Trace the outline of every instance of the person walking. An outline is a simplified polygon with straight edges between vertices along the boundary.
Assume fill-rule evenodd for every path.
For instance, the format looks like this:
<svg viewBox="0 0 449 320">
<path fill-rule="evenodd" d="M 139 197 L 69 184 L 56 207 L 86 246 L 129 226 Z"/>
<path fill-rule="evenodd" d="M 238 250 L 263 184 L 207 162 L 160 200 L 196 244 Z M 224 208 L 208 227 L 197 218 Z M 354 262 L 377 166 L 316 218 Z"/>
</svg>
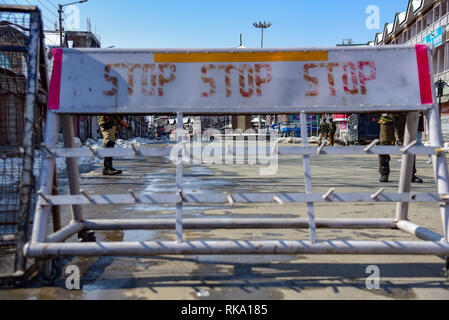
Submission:
<svg viewBox="0 0 449 320">
<path fill-rule="evenodd" d="M 103 148 L 114 148 L 117 138 L 119 125 L 124 123 L 118 116 L 106 116 L 102 115 L 98 117 L 98 122 L 103 138 Z M 108 176 L 113 176 L 122 174 L 123 172 L 122 170 L 118 170 L 113 167 L 113 157 L 105 157 L 104 162 L 103 175 Z"/>
</svg>

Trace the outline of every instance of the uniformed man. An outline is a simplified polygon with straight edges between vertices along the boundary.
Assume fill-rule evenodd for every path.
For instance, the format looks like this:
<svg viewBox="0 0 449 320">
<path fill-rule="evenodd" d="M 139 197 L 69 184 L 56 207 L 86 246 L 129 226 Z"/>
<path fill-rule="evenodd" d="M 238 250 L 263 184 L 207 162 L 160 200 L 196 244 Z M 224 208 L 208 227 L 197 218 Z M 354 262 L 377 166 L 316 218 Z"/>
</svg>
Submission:
<svg viewBox="0 0 449 320">
<path fill-rule="evenodd" d="M 318 142 L 321 146 L 323 138 L 325 140 L 326 140 L 328 136 L 329 131 L 329 127 L 326 121 L 325 117 L 322 117 L 320 121 L 319 130 L 319 140 Z"/>
<path fill-rule="evenodd" d="M 98 121 L 104 141 L 103 142 L 103 148 L 114 148 L 116 141 L 118 132 L 118 128 L 122 121 L 119 117 L 115 116 L 99 116 Z M 112 176 L 119 175 L 123 173 L 123 171 L 113 168 L 113 157 L 105 157 L 104 160 L 104 164 L 103 175 L 108 176 Z"/>
<path fill-rule="evenodd" d="M 382 116 L 379 122 L 380 126 L 380 145 L 403 145 L 407 114 L 401 114 L 387 114 Z M 390 168 L 390 163 L 391 159 L 390 155 L 379 155 L 379 170 L 381 177 L 379 182 L 385 183 L 389 182 Z M 413 183 L 423 183 L 423 180 L 416 176 L 416 157 L 415 155 L 414 168 L 412 180 Z"/>
<path fill-rule="evenodd" d="M 329 119 L 329 137 L 330 145 L 333 146 L 335 145 L 335 135 L 337 130 L 337 126 L 333 119 L 332 115 Z"/>
</svg>

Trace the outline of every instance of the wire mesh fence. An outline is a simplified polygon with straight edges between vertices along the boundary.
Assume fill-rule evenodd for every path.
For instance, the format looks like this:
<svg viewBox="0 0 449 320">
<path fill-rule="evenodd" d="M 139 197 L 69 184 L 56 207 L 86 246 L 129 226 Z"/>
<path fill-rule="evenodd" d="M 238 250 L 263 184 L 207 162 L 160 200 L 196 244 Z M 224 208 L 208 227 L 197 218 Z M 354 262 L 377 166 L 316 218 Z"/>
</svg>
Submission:
<svg viewBox="0 0 449 320">
<path fill-rule="evenodd" d="M 25 106 L 27 90 L 28 58 L 28 50 L 30 23 L 30 13 L 4 12 L 0 11 L 0 255 L 6 253 L 13 252 L 15 248 L 20 205 L 19 193 L 23 168 L 23 144 L 25 132 Z M 41 125 L 40 125 L 44 110 L 43 106 L 39 106 L 35 111 L 37 119 L 36 123 L 34 145 L 42 140 Z M 35 161 L 34 169 L 35 181 L 38 180 L 39 170 L 39 161 Z M 40 152 L 36 151 L 34 159 L 38 160 Z"/>
</svg>

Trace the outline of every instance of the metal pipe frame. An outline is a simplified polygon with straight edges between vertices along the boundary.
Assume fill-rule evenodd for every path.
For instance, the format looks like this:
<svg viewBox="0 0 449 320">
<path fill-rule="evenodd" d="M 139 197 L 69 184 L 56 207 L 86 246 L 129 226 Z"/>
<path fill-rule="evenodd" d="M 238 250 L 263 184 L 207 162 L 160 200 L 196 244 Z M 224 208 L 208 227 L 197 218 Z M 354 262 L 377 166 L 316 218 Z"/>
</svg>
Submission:
<svg viewBox="0 0 449 320">
<path fill-rule="evenodd" d="M 231 197 L 233 204 L 244 203 L 273 203 L 275 199 L 283 203 L 299 203 L 360 202 L 376 203 L 389 202 L 405 203 L 424 202 L 432 202 L 447 203 L 449 192 L 442 194 L 420 194 L 406 193 L 390 194 L 382 192 L 341 194 L 332 192 L 331 196 L 311 193 L 281 194 L 256 193 L 248 194 L 226 194 L 184 195 L 182 191 L 183 166 L 181 161 L 183 140 L 183 135 L 178 135 L 179 150 L 177 168 L 177 185 L 179 190 L 177 194 L 139 195 L 133 193 L 124 195 L 90 195 L 89 199 L 82 195 L 56 196 L 49 196 L 47 179 L 42 179 L 41 192 L 45 198 L 40 198 L 39 207 L 36 217 L 33 241 L 24 248 L 24 254 L 30 257 L 43 258 L 54 258 L 62 256 L 102 256 L 107 255 L 144 256 L 174 254 L 296 254 L 304 253 L 313 254 L 396 254 L 449 255 L 449 244 L 444 241 L 444 237 L 405 220 L 381 219 L 315 219 L 312 212 L 312 221 L 309 211 L 309 219 L 227 219 L 219 218 L 197 219 L 183 219 L 183 205 L 202 203 L 229 203 Z M 318 241 L 311 236 L 311 241 L 266 241 L 252 242 L 230 241 L 213 241 L 185 242 L 183 238 L 183 230 L 240 229 L 370 229 L 401 230 L 428 242 Z M 40 230 L 48 216 L 48 208 L 53 205 L 75 205 L 136 204 L 169 204 L 176 205 L 176 219 L 122 220 L 88 220 L 81 222 L 75 220 L 70 225 L 55 233 L 45 237 L 47 230 Z M 98 231 L 101 230 L 176 230 L 176 242 L 113 243 L 83 244 L 62 243 L 77 233 L 84 231 Z M 49 112 L 46 140 L 46 145 L 54 148 L 55 142 L 52 134 L 57 126 L 57 114 Z M 43 174 L 50 178 L 52 171 L 46 168 L 54 163 L 54 158 L 49 153 L 43 163 Z M 438 149 L 426 148 L 436 154 Z M 180 113 L 178 120 L 183 118 Z M 309 153 L 302 153 L 307 157 Z"/>
<path fill-rule="evenodd" d="M 306 194 L 225 194 L 189 195 L 183 194 L 183 157 L 184 141 L 181 133 L 183 114 L 178 110 L 173 109 L 156 110 L 156 113 L 177 114 L 178 122 L 178 159 L 176 174 L 177 193 L 170 195 L 137 195 L 133 192 L 127 195 L 67 196 L 51 196 L 51 184 L 55 158 L 47 157 L 42 166 L 41 196 L 35 219 L 32 241 L 24 246 L 24 254 L 28 257 L 46 259 L 67 256 L 127 256 L 237 254 L 383 254 L 449 256 L 449 173 L 443 146 L 438 105 L 416 106 L 397 106 L 398 112 L 409 112 L 405 140 L 406 148 L 376 146 L 343 148 L 333 147 L 316 148 L 308 146 L 305 122 L 305 114 L 318 111 L 316 106 L 304 108 L 301 113 L 303 147 L 293 148 L 278 147 L 279 155 L 304 155 Z M 375 193 L 339 194 L 334 191 L 323 194 L 312 194 L 310 169 L 306 169 L 311 155 L 316 155 L 318 150 L 323 154 L 402 154 L 404 160 L 398 194 L 389 194 L 379 191 Z M 75 221 L 58 232 L 47 237 L 48 214 L 51 205 L 98 205 L 111 204 L 176 204 L 176 219 L 150 220 L 97 220 Z M 184 204 L 203 203 L 268 203 L 275 201 L 279 203 L 308 203 L 308 219 L 183 219 L 183 208 Z M 310 241 L 240 241 L 236 240 L 220 241 L 183 241 L 183 229 L 245 229 L 310 229 Z M 313 204 L 320 202 L 366 202 L 371 203 L 394 202 L 398 203 L 396 219 L 314 219 Z M 176 241 L 159 241 L 116 243 L 61 243 L 82 230 L 176 230 Z M 315 228 L 326 229 L 378 229 L 399 230 L 427 241 L 316 241 Z M 410 160 L 417 154 L 433 155 L 438 189 L 438 194 L 410 194 L 409 183 L 412 168 Z M 440 203 L 444 230 L 443 236 L 407 221 L 407 205 L 414 202 L 427 202 Z M 46 130 L 46 144 L 54 156 L 70 158 L 92 156 L 92 149 L 74 149 L 55 150 L 59 114 L 49 111 Z M 415 138 L 416 111 L 428 111 L 429 124 L 432 148 L 411 146 Z M 136 153 L 143 157 L 171 154 L 171 149 L 134 148 L 127 150 L 100 150 L 93 152 L 96 157 L 135 157 Z M 333 113 L 395 111 L 397 107 L 374 106 L 353 106 L 330 110 L 318 109 L 322 112 Z M 253 107 L 244 109 L 244 114 L 298 114 L 298 108 L 275 107 L 261 111 Z M 211 115 L 219 112 L 215 109 L 192 107 L 185 115 Z M 243 148 L 238 146 L 234 149 L 224 148 L 223 155 L 239 151 Z M 241 107 L 225 111 L 230 114 L 242 114 Z M 267 147 L 267 155 L 272 151 Z"/>
<path fill-rule="evenodd" d="M 231 254 L 254 255 L 281 254 L 287 255 L 310 254 L 345 254 L 354 255 L 358 254 L 381 255 L 426 255 L 449 256 L 449 242 L 415 241 L 320 241 L 314 244 L 308 241 L 235 241 L 190 241 L 181 243 L 168 241 L 150 242 L 106 243 L 81 243 L 45 244 L 27 244 L 24 249 L 27 256 L 33 258 L 47 258 L 81 256 L 87 257 L 110 256 L 144 256 L 167 255 L 222 255 Z"/>
<path fill-rule="evenodd" d="M 44 243 L 47 239 L 49 214 L 51 208 L 41 196 L 39 198 L 34 220 L 31 243 Z M 56 164 L 55 158 L 54 158 L 46 152 L 43 155 L 43 159 L 41 169 L 41 178 L 39 191 L 47 198 L 51 197 L 53 185 L 53 176 L 55 172 L 54 168 Z M 59 121 L 59 116 L 49 109 L 47 112 L 47 119 L 45 131 L 45 144 L 50 148 L 55 148 L 57 144 Z"/>
<path fill-rule="evenodd" d="M 310 155 L 303 155 L 304 177 L 305 181 L 306 193 L 309 195 L 313 193 Z M 307 202 L 307 211 L 309 219 L 309 223 L 310 243 L 315 244 L 317 240 L 316 237 L 316 226 L 314 208 L 314 202 Z M 306 113 L 303 111 L 300 116 L 301 126 L 301 133 L 303 145 L 304 147 L 308 147 L 307 117 Z"/>
<path fill-rule="evenodd" d="M 449 202 L 449 195 L 445 195 L 426 193 L 419 194 L 411 193 L 366 193 L 339 193 L 333 192 L 331 196 L 321 193 L 260 193 L 228 194 L 212 193 L 208 194 L 188 195 L 168 194 L 156 194 L 152 195 L 128 194 L 102 195 L 89 195 L 89 198 L 83 195 L 70 195 L 46 196 L 43 200 L 48 202 L 40 204 L 43 206 L 48 205 L 58 206 L 69 205 L 104 205 L 108 204 L 115 205 L 131 205 L 137 203 L 151 205 L 176 205 L 182 200 L 183 204 L 200 204 L 205 203 L 212 204 L 247 204 L 256 203 L 260 204 L 279 203 L 285 204 L 290 203 L 348 203 L 389 203 L 393 202 L 414 203 L 422 203 Z M 230 203 L 229 197 L 232 197 L 232 203 Z"/>
<path fill-rule="evenodd" d="M 404 154 L 402 158 L 402 163 L 400 175 L 400 181 L 398 193 L 410 193 L 411 189 L 412 180 L 414 163 L 414 157 L 408 154 Z M 419 114 L 416 112 L 409 112 L 407 115 L 406 125 L 404 135 L 404 146 L 408 146 L 414 141 L 416 145 L 416 139 L 418 130 Z M 409 206 L 409 202 L 401 202 L 397 204 L 396 219 L 398 221 L 407 220 L 408 216 Z M 407 150 L 411 148 L 406 148 Z"/>
<path fill-rule="evenodd" d="M 384 154 L 403 155 L 402 148 L 393 146 L 376 146 L 365 152 L 365 147 L 361 146 L 335 147 L 312 147 L 296 146 L 292 147 L 278 146 L 278 153 L 280 156 L 293 155 L 308 155 L 312 156 L 317 154 L 324 155 L 379 155 Z M 66 148 L 62 149 L 50 149 L 56 158 L 88 157 L 93 157 L 92 151 L 88 148 Z M 261 152 L 267 154 L 271 154 L 271 147 L 258 147 L 258 150 L 253 148 L 249 148 L 245 146 L 238 146 L 222 148 L 221 155 L 253 155 L 257 152 Z M 97 149 L 95 156 L 102 158 L 106 157 L 125 158 L 134 157 L 135 153 L 133 149 Z M 171 148 L 141 148 L 135 147 L 141 157 L 170 156 L 171 152 Z M 411 155 L 425 155 L 434 156 L 442 152 L 441 147 L 412 147 L 404 154 Z M 194 147 L 185 149 L 191 155 L 203 155 L 207 147 Z M 213 151 L 220 151 L 215 145 Z M 188 142 L 185 147 L 189 147 Z"/>
<path fill-rule="evenodd" d="M 72 157 L 70 158 L 66 158 L 66 161 L 68 176 L 70 191 L 72 195 L 80 195 L 80 178 L 78 165 L 78 161 L 77 157 Z M 73 148 L 75 144 L 74 139 L 74 132 L 73 117 L 69 115 L 61 115 L 61 122 L 64 144 L 65 147 L 69 148 Z M 72 220 L 82 222 L 84 219 L 83 213 L 83 209 L 80 205 L 72 204 Z"/>
<path fill-rule="evenodd" d="M 236 218 L 234 219 L 216 217 L 215 218 L 199 219 L 184 219 L 182 227 L 186 230 L 234 229 L 309 229 L 309 220 L 305 219 L 241 219 Z M 140 219 L 138 220 L 86 220 L 83 225 L 86 230 L 97 231 L 101 230 L 105 231 L 110 230 L 174 230 L 176 222 L 174 219 Z M 317 229 L 397 229 L 397 226 L 393 219 L 316 219 L 315 224 Z"/>
</svg>

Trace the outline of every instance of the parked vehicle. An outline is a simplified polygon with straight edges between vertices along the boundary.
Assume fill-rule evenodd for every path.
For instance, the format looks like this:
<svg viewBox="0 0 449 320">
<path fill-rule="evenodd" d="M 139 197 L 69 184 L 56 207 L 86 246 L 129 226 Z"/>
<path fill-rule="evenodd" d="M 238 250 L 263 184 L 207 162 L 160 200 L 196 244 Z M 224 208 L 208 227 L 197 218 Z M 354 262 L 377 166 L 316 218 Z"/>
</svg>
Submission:
<svg viewBox="0 0 449 320">
<path fill-rule="evenodd" d="M 348 132 L 348 143 L 355 145 L 364 145 L 369 143 L 379 138 L 380 126 L 379 121 L 382 115 L 378 114 L 353 114 L 350 118 L 348 123 L 349 127 Z"/>
</svg>

